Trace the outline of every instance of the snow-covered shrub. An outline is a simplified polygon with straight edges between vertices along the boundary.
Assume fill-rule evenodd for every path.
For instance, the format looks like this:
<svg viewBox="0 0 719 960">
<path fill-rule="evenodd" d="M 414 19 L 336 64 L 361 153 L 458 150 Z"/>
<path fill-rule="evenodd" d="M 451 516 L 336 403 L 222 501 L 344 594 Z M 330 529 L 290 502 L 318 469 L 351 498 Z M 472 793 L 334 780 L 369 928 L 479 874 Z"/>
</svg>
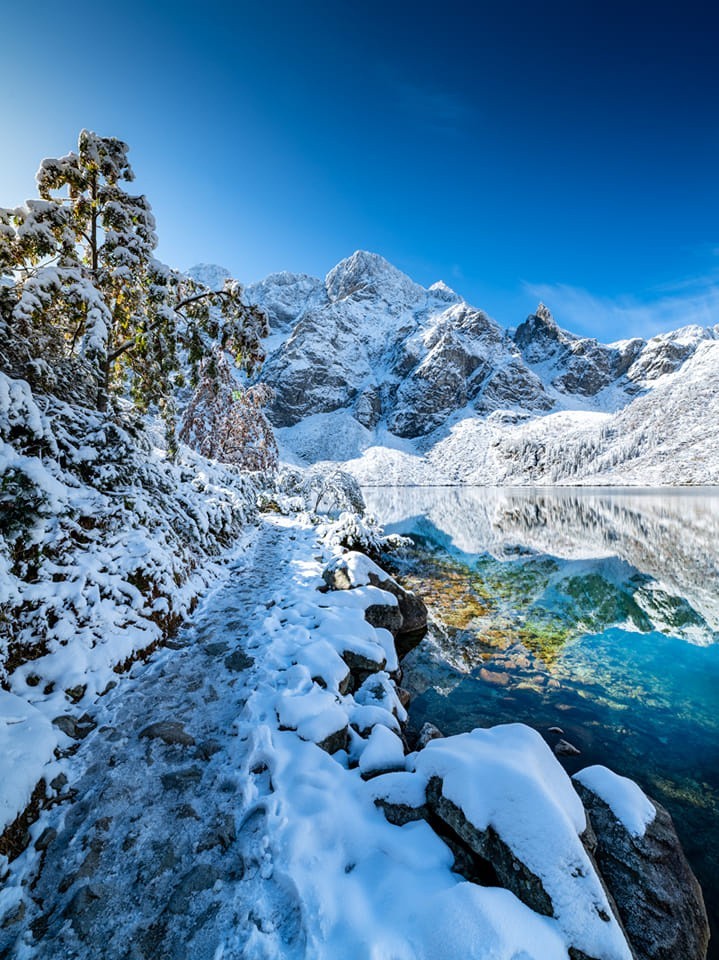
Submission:
<svg viewBox="0 0 719 960">
<path fill-rule="evenodd" d="M 265 504 L 285 513 L 305 511 L 314 514 L 337 514 L 342 511 L 349 511 L 359 514 L 365 513 L 365 502 L 360 488 L 355 478 L 348 473 L 337 468 L 328 469 L 324 466 L 316 466 L 305 469 L 284 466 L 277 474 L 272 491 L 265 492 L 264 499 Z"/>
<path fill-rule="evenodd" d="M 382 526 L 373 514 L 362 515 L 353 512 L 345 511 L 335 521 L 322 524 L 319 529 L 320 539 L 330 547 L 358 551 L 376 559 L 384 553 L 401 549 L 411 542 L 406 538 L 395 534 L 385 535 Z"/>
<path fill-rule="evenodd" d="M 155 643 L 188 612 L 196 596 L 213 574 L 212 559 L 228 546 L 254 514 L 257 485 L 237 468 L 208 462 L 183 447 L 175 464 L 158 454 L 141 422 L 134 426 L 80 406 L 71 406 L 52 397 L 33 397 L 29 387 L 0 373 L 0 569 L 4 586 L 0 594 L 0 680 L 21 697 L 42 680 L 62 698 L 62 689 L 82 684 L 91 695 L 105 687 L 113 668 Z"/>
</svg>

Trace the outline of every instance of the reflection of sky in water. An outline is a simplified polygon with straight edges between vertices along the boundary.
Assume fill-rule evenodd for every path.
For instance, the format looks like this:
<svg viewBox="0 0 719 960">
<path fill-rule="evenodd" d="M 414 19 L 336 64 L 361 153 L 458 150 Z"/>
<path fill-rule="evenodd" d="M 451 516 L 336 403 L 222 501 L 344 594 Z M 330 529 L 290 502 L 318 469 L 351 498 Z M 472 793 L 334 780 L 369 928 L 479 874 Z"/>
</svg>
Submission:
<svg viewBox="0 0 719 960">
<path fill-rule="evenodd" d="M 549 728 L 558 725 L 583 754 L 564 762 L 569 772 L 598 761 L 634 778 L 672 811 L 688 855 L 703 885 L 714 928 L 713 956 L 719 956 L 719 735 L 719 491 L 657 492 L 560 491 L 436 488 L 366 490 L 367 505 L 391 531 L 413 535 L 418 547 L 405 562 L 405 575 L 423 591 L 442 626 L 404 661 L 405 683 L 415 695 L 410 716 L 416 726 L 429 719 L 451 734 L 479 725 L 519 720 L 535 725 L 554 744 Z"/>
</svg>

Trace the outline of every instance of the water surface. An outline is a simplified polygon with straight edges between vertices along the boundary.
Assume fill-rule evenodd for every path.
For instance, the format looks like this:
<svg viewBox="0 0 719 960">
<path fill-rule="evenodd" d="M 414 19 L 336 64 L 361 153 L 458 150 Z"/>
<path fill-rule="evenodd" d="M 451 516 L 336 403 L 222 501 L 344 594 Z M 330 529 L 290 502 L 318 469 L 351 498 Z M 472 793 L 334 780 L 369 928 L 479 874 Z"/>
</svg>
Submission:
<svg viewBox="0 0 719 960">
<path fill-rule="evenodd" d="M 404 577 L 424 594 L 438 626 L 404 661 L 404 683 L 414 695 L 409 720 L 415 727 L 430 719 L 448 735 L 483 725 L 519 720 L 536 727 L 553 747 L 561 736 L 577 746 L 581 755 L 561 760 L 570 774 L 588 764 L 603 763 L 634 779 L 670 810 L 687 854 L 702 885 L 713 929 L 710 957 L 719 956 L 719 490 L 664 491 L 553 489 L 423 488 L 375 488 L 364 491 L 368 506 L 391 531 L 411 536 L 414 546 L 400 563 Z"/>
</svg>

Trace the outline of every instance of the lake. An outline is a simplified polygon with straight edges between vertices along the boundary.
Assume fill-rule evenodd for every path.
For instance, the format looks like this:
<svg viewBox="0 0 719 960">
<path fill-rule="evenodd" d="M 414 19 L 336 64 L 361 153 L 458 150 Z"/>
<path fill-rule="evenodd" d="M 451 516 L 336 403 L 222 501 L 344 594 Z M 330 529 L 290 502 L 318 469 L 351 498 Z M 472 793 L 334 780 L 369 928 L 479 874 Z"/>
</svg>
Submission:
<svg viewBox="0 0 719 960">
<path fill-rule="evenodd" d="M 582 753 L 560 760 L 569 773 L 598 762 L 632 778 L 669 809 L 691 864 L 702 886 L 713 930 L 709 956 L 719 958 L 719 489 L 664 490 L 552 488 L 372 488 L 364 491 L 368 507 L 390 531 L 411 537 L 412 547 L 398 563 L 404 581 L 422 593 L 436 622 L 425 640 L 405 658 L 403 684 L 413 695 L 409 719 L 413 728 L 431 720 L 447 735 L 497 723 L 522 721 L 538 729 L 553 747 L 562 736 Z"/>
</svg>

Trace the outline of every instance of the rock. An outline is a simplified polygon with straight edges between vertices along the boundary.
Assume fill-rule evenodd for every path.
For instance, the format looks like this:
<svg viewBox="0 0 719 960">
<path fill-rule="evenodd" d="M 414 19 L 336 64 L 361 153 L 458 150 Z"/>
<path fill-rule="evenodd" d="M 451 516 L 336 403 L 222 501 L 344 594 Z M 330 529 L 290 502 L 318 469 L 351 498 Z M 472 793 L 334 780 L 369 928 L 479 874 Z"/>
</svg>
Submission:
<svg viewBox="0 0 719 960">
<path fill-rule="evenodd" d="M 66 696 L 70 699 L 72 703 L 78 703 L 84 696 L 87 689 L 87 684 L 82 684 L 65 690 Z"/>
<path fill-rule="evenodd" d="M 425 805 L 414 807 L 403 803 L 393 802 L 385 798 L 379 797 L 374 800 L 375 805 L 382 810 L 388 822 L 398 826 L 403 826 L 407 823 L 422 820 L 426 820 L 429 816 L 429 808 Z"/>
<path fill-rule="evenodd" d="M 359 760 L 359 767 L 362 778 L 367 780 L 382 774 L 395 771 L 403 771 L 405 767 L 405 761 L 404 746 L 399 736 L 381 724 L 377 724 L 373 729 Z"/>
<path fill-rule="evenodd" d="M 431 740 L 444 738 L 444 734 L 432 723 L 426 722 L 420 730 L 416 745 L 416 749 L 419 750 L 423 749 Z"/>
<path fill-rule="evenodd" d="M 397 599 L 399 620 L 394 613 L 379 612 L 368 614 L 375 606 L 369 608 L 364 617 L 374 626 L 384 626 L 396 635 L 420 633 L 420 638 L 427 625 L 427 609 L 422 599 L 412 592 L 407 590 L 368 557 L 355 551 L 350 551 L 334 559 L 323 571 L 323 579 L 330 590 L 344 590 L 370 585 L 393 595 Z M 374 623 L 371 617 L 386 617 L 388 622 Z M 381 605 L 383 611 L 398 610 L 394 606 L 388 607 Z"/>
<path fill-rule="evenodd" d="M 185 789 L 191 785 L 199 783 L 202 777 L 202 770 L 198 767 L 188 767 L 161 775 L 161 780 L 164 790 L 181 790 Z"/>
<path fill-rule="evenodd" d="M 59 773 L 54 779 L 50 781 L 50 787 L 55 791 L 59 793 L 67 784 L 68 782 L 67 776 L 63 773 Z"/>
<path fill-rule="evenodd" d="M 373 779 L 369 788 L 373 796 L 375 805 L 381 809 L 389 822 L 399 826 L 419 820 L 429 820 L 430 814 L 423 786 L 417 783 L 410 772 L 403 771 L 384 774 Z"/>
<path fill-rule="evenodd" d="M 217 820 L 199 842 L 197 846 L 197 852 L 208 850 L 218 847 L 225 853 L 236 840 L 236 830 L 234 817 L 229 814 L 224 814 L 219 816 Z"/>
<path fill-rule="evenodd" d="M 364 616 L 366 621 L 372 626 L 376 628 L 381 628 L 389 630 L 393 636 L 400 632 L 403 623 L 403 619 L 398 605 L 382 604 L 372 604 L 366 608 Z"/>
<path fill-rule="evenodd" d="M 64 715 L 54 718 L 52 722 L 57 727 L 70 738 L 78 741 L 83 739 L 96 727 L 96 723 L 86 713 L 79 719 L 69 715 Z"/>
<path fill-rule="evenodd" d="M 343 651 L 341 655 L 351 672 L 356 678 L 361 677 L 384 670 L 386 665 L 386 660 L 383 656 L 381 659 L 373 659 L 366 655 L 354 650 L 349 649 Z"/>
<path fill-rule="evenodd" d="M 195 758 L 205 761 L 209 760 L 212 756 L 220 750 L 221 746 L 219 742 L 213 739 L 209 739 L 201 742 L 197 747 L 195 754 Z"/>
<path fill-rule="evenodd" d="M 35 843 L 35 849 L 39 851 L 45 851 L 56 838 L 57 836 L 57 830 L 51 827 L 47 827 L 43 831 Z"/>
<path fill-rule="evenodd" d="M 643 836 L 632 836 L 606 803 L 576 779 L 575 786 L 591 820 L 596 838 L 595 858 L 606 883 L 615 900 L 620 915 L 639 960 L 705 960 L 709 938 L 709 926 L 701 889 L 686 859 L 669 813 L 656 801 L 652 800 L 657 812 L 656 817 L 647 827 Z"/>
<path fill-rule="evenodd" d="M 94 884 L 87 884 L 78 889 L 66 907 L 64 914 L 69 920 L 77 935 L 82 939 L 86 939 L 92 935 L 94 922 L 97 918 L 102 908 L 102 898 L 103 892 L 102 888 Z"/>
<path fill-rule="evenodd" d="M 226 668 L 232 672 L 241 672 L 249 668 L 254 663 L 253 659 L 241 650 L 237 649 L 225 658 L 224 663 Z"/>
<path fill-rule="evenodd" d="M 226 653 L 229 648 L 229 644 L 223 641 L 206 643 L 202 648 L 204 653 L 212 657 L 218 657 Z"/>
<path fill-rule="evenodd" d="M 580 750 L 568 741 L 562 739 L 554 746 L 554 751 L 557 756 L 577 756 L 581 754 Z"/>
<path fill-rule="evenodd" d="M 340 750 L 346 750 L 348 743 L 349 732 L 348 725 L 331 734 L 317 744 L 322 749 L 326 752 L 331 755 Z"/>
<path fill-rule="evenodd" d="M 168 903 L 168 909 L 171 913 L 183 915 L 187 913 L 193 895 L 198 894 L 213 887 L 215 883 L 220 877 L 220 869 L 213 864 L 199 863 L 184 875 L 175 889 Z"/>
<path fill-rule="evenodd" d="M 507 672 L 494 670 L 489 670 L 483 667 L 479 672 L 480 678 L 485 682 L 497 686 L 507 686 L 510 680 L 510 676 Z"/>
<path fill-rule="evenodd" d="M 183 724 L 176 721 L 159 721 L 149 725 L 142 730 L 139 738 L 160 739 L 166 744 L 171 745 L 194 746 L 195 742 L 194 738 L 185 731 Z"/>
<path fill-rule="evenodd" d="M 397 696 L 403 708 L 407 710 L 410 704 L 411 700 L 411 696 L 410 692 L 406 689 L 402 687 L 396 686 L 396 692 Z"/>
<path fill-rule="evenodd" d="M 562 736 L 564 733 L 563 729 L 559 727 L 555 726 L 551 727 L 550 727 L 548 731 L 550 734 Z"/>
<path fill-rule="evenodd" d="M 438 777 L 431 777 L 427 787 L 427 802 L 429 807 L 484 864 L 490 864 L 497 876 L 500 885 L 511 891 L 524 903 L 536 912 L 546 916 L 553 916 L 553 905 L 540 880 L 517 857 L 491 826 L 484 830 L 477 829 L 465 816 L 462 810 L 442 794 L 442 780 Z M 481 872 L 483 868 L 481 864 L 476 869 Z"/>
</svg>

